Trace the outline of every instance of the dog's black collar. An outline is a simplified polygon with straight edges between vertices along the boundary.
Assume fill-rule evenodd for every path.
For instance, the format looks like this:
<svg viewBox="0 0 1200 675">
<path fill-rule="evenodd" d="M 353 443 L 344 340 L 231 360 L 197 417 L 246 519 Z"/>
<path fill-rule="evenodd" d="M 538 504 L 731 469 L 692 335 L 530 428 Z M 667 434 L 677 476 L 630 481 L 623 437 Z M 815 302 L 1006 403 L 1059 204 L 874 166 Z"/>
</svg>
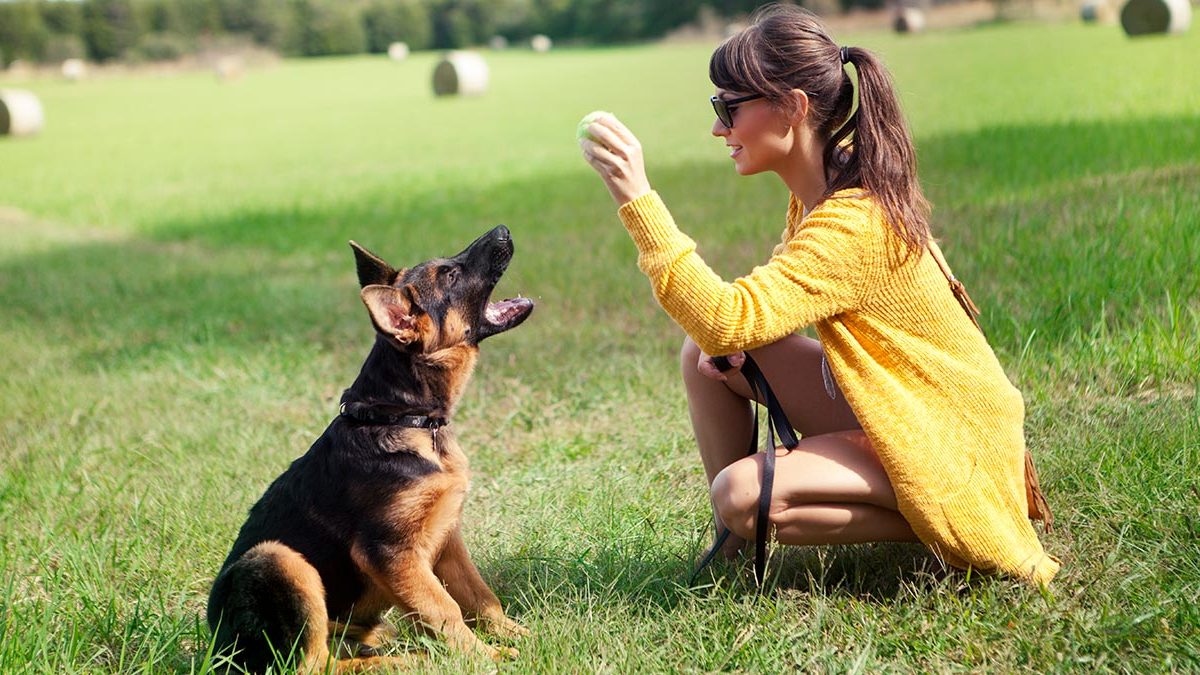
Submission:
<svg viewBox="0 0 1200 675">
<path fill-rule="evenodd" d="M 342 402 L 340 409 L 340 416 L 364 424 L 395 426 L 400 426 L 410 428 L 425 428 L 436 432 L 440 428 L 448 425 L 449 421 L 446 417 L 427 415 L 412 415 L 410 409 L 388 404 L 375 404 L 359 402 Z"/>
</svg>

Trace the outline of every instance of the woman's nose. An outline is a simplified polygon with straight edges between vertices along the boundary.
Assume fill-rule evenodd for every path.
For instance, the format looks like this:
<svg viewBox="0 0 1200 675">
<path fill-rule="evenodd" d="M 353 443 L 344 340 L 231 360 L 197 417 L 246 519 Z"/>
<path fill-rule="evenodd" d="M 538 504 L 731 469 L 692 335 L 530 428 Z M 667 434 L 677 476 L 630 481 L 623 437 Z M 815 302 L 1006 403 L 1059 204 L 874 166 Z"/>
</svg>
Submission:
<svg viewBox="0 0 1200 675">
<path fill-rule="evenodd" d="M 725 137 L 729 135 L 731 130 L 724 125 L 719 118 L 715 118 L 710 132 L 716 137 Z"/>
</svg>

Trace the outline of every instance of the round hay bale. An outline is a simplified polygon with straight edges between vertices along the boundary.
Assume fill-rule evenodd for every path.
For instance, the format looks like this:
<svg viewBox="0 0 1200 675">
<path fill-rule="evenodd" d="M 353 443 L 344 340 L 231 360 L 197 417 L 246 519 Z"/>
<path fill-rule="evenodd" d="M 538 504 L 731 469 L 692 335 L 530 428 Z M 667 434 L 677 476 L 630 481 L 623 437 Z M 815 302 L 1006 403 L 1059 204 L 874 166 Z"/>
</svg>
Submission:
<svg viewBox="0 0 1200 675">
<path fill-rule="evenodd" d="M 489 71 L 486 62 L 477 52 L 455 51 L 445 55 L 434 68 L 433 75 L 433 88 L 436 96 L 451 95 L 480 95 L 487 91 Z"/>
<path fill-rule="evenodd" d="M 40 132 L 44 125 L 44 115 L 40 101 L 32 92 L 16 89 L 0 89 L 0 135 L 23 136 L 29 136 Z"/>
<path fill-rule="evenodd" d="M 389 46 L 387 52 L 389 58 L 395 61 L 403 61 L 410 55 L 410 47 L 404 42 L 392 42 Z"/>
<path fill-rule="evenodd" d="M 1128 35 L 1133 36 L 1152 34 L 1177 34 L 1185 32 L 1190 26 L 1192 12 L 1189 0 L 1129 0 L 1121 10 L 1120 19 L 1123 28 Z"/>
<path fill-rule="evenodd" d="M 86 66 L 83 60 L 78 58 L 68 58 L 61 63 L 61 73 L 66 80 L 77 81 L 83 79 L 86 73 Z"/>
<path fill-rule="evenodd" d="M 489 39 L 488 45 L 490 49 L 499 51 L 507 49 L 509 45 L 508 39 L 502 35 L 496 35 Z"/>
<path fill-rule="evenodd" d="M 548 36 L 541 34 L 536 34 L 530 40 L 530 46 L 535 52 L 544 53 L 549 51 L 552 47 L 552 40 Z"/>
<path fill-rule="evenodd" d="M 894 31 L 901 33 L 914 33 L 922 31 L 926 25 L 926 20 L 924 12 L 918 8 L 914 7 L 901 7 L 897 12 L 893 23 Z"/>
</svg>

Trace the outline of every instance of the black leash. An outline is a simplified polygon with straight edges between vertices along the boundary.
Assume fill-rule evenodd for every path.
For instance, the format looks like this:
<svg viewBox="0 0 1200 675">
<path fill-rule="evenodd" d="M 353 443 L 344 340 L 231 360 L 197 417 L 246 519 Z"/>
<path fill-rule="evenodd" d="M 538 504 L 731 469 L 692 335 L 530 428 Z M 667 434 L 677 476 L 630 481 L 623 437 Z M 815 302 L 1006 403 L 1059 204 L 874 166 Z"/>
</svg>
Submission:
<svg viewBox="0 0 1200 675">
<path fill-rule="evenodd" d="M 754 571 L 760 590 L 765 582 L 766 551 L 769 525 L 769 513 L 775 468 L 775 436 L 777 432 L 781 442 L 788 450 L 796 449 L 799 441 L 782 407 L 761 370 L 750 354 L 745 354 L 745 362 L 740 369 L 750 388 L 754 410 L 754 420 L 747 457 L 757 453 L 758 423 L 758 399 L 762 400 L 767 409 L 768 442 L 764 450 L 760 496 L 757 508 Z M 730 529 L 724 528 L 715 541 L 710 551 L 700 563 L 693 574 L 689 585 L 694 585 L 697 577 L 712 561 L 730 535 Z M 713 358 L 714 365 L 723 373 L 733 367 L 725 356 Z"/>
</svg>

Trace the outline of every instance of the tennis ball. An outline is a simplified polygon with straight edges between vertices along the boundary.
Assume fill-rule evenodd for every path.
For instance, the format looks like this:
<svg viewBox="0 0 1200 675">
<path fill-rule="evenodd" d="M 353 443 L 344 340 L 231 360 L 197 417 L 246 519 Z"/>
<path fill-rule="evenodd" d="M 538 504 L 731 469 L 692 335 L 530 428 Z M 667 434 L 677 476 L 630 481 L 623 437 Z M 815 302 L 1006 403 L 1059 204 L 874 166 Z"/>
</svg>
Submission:
<svg viewBox="0 0 1200 675">
<path fill-rule="evenodd" d="M 578 139 L 582 139 L 587 138 L 595 142 L 600 143 L 601 141 L 588 133 L 587 129 L 589 125 L 603 115 L 607 114 L 611 114 L 606 111 L 600 110 L 596 110 L 584 116 L 580 121 L 577 126 L 576 134 Z"/>
</svg>

